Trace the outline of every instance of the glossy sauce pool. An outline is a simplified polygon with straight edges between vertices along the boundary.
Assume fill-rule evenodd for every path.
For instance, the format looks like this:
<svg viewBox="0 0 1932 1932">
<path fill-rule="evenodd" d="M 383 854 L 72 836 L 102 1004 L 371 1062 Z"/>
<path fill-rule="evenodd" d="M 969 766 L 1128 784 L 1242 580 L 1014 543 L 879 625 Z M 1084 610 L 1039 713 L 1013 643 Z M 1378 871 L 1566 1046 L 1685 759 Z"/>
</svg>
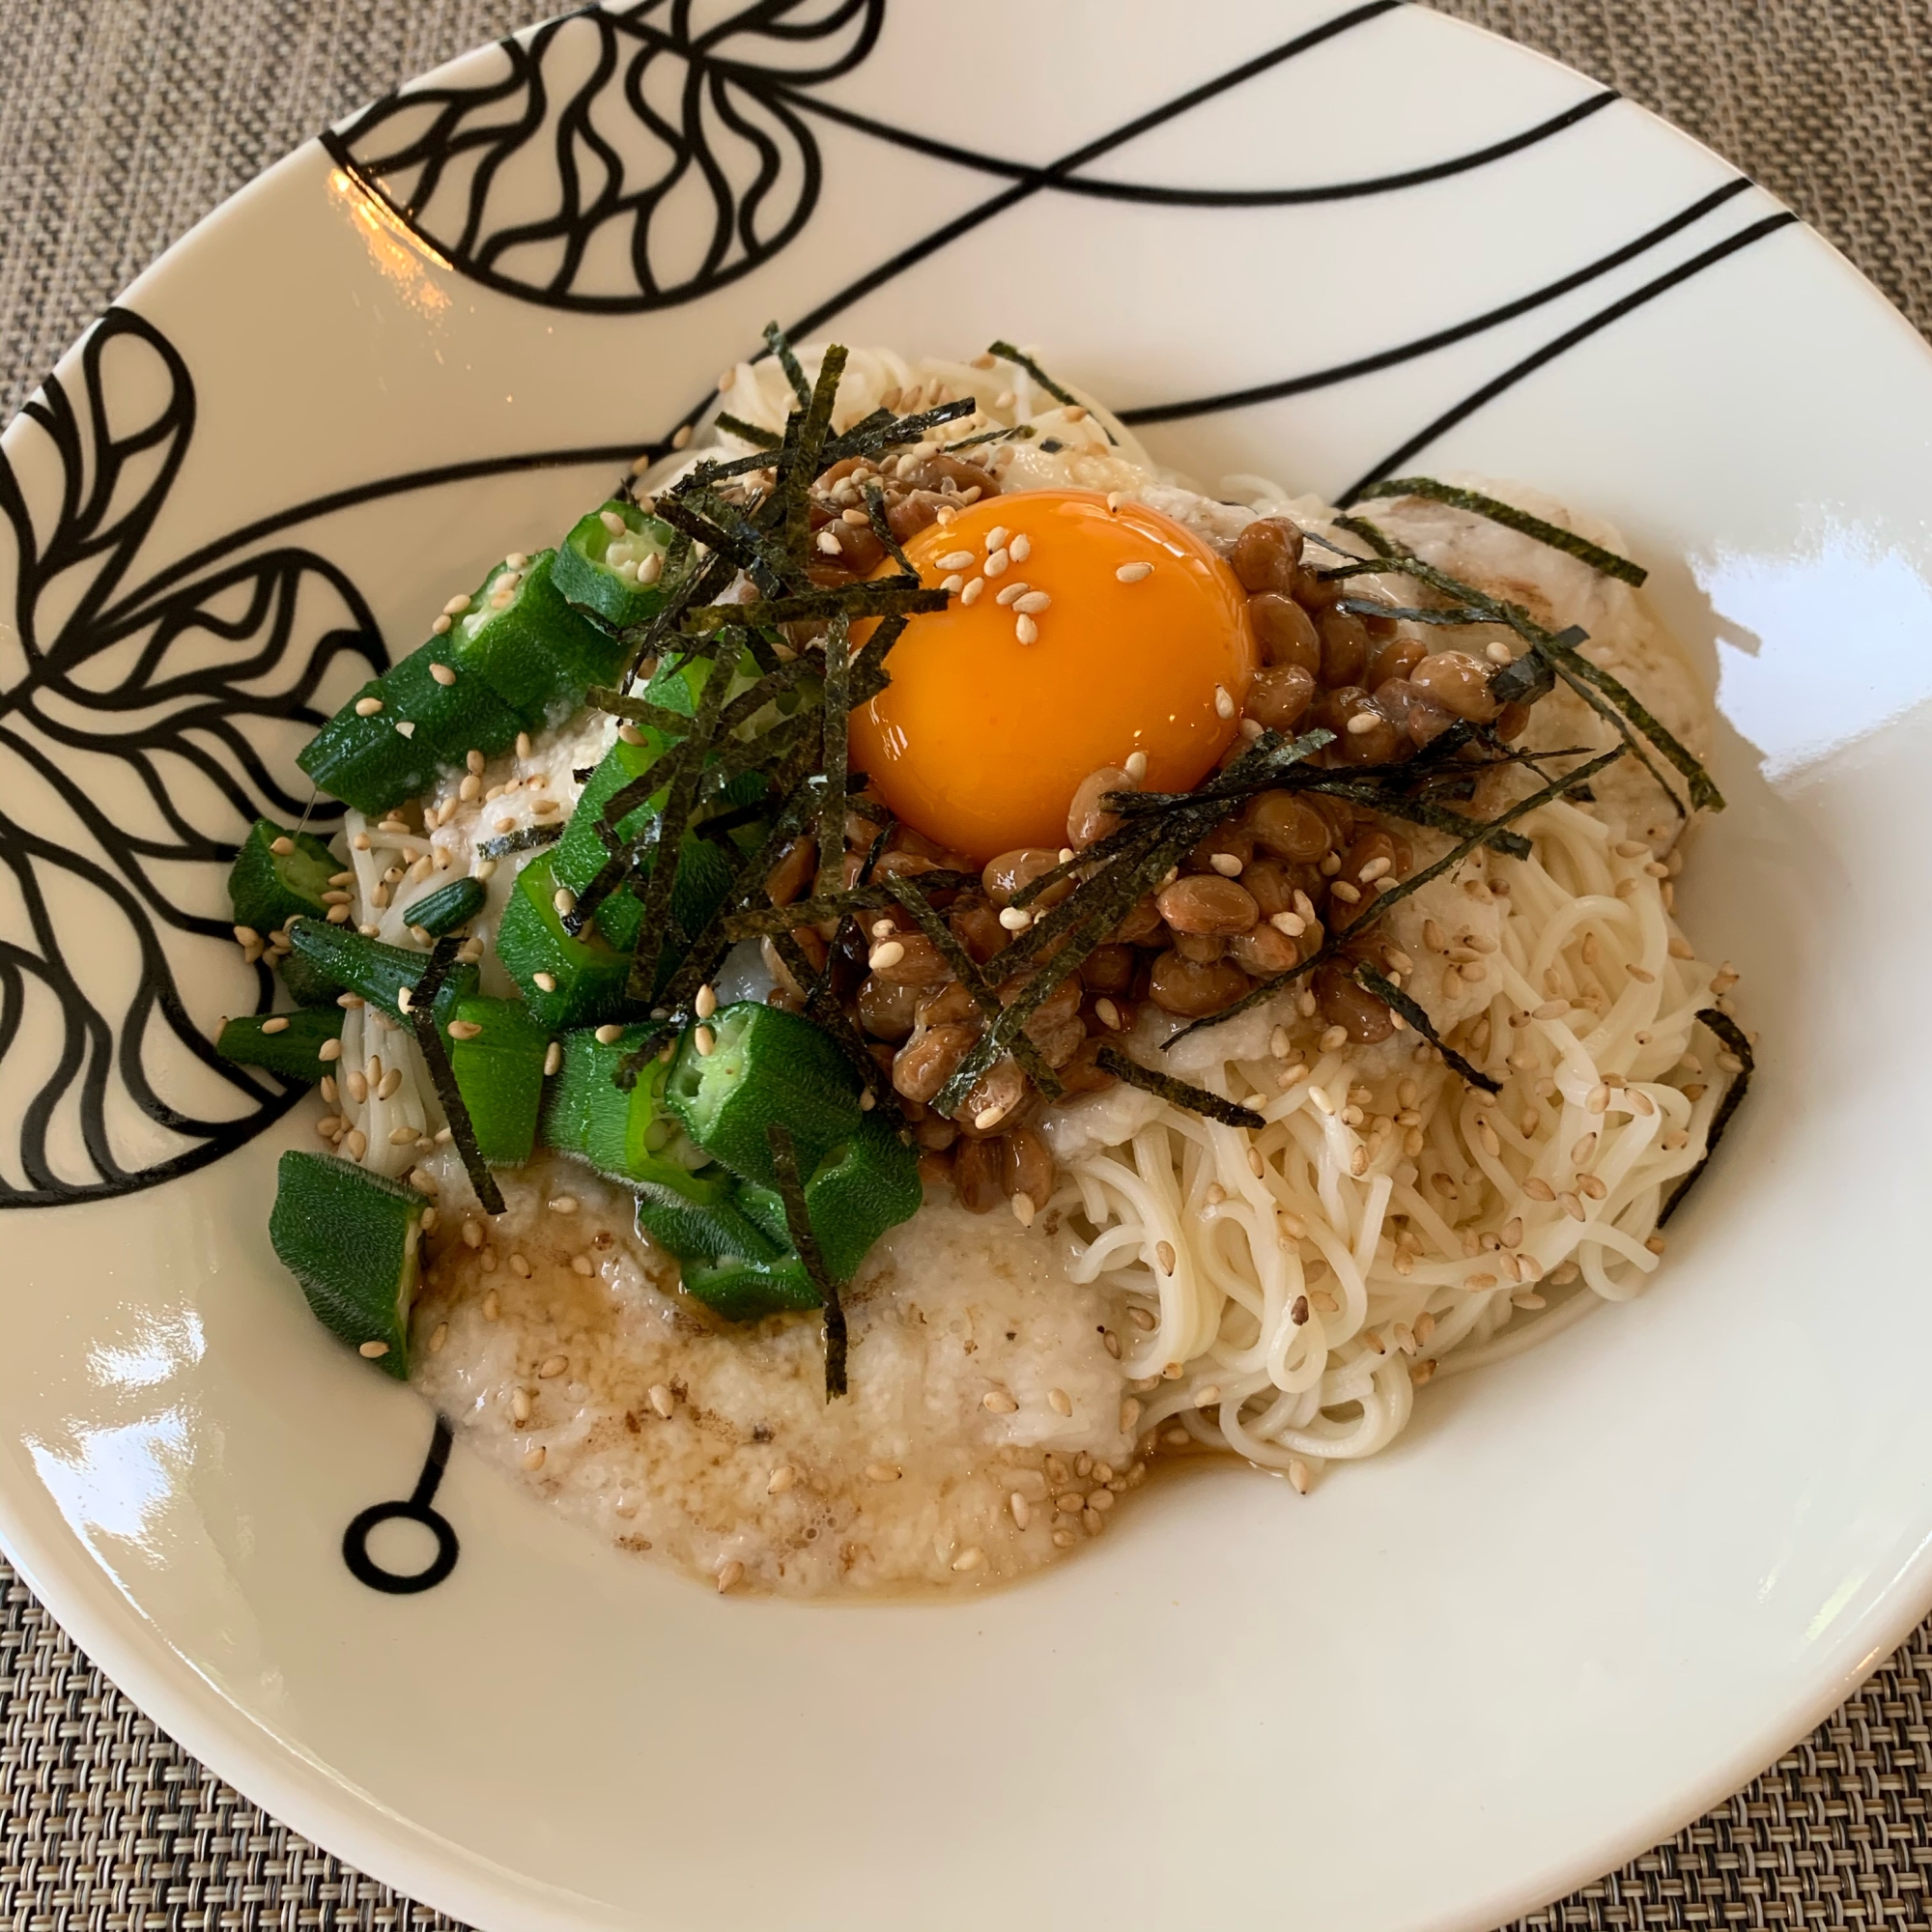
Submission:
<svg viewBox="0 0 1932 1932">
<path fill-rule="evenodd" d="M 801 1316 L 737 1327 L 718 1322 L 676 1292 L 674 1265 L 633 1233 L 630 1197 L 573 1163 L 550 1157 L 502 1179 L 509 1212 L 478 1227 L 478 1248 L 450 1221 L 435 1236 L 415 1316 L 414 1381 L 477 1452 L 595 1533 L 722 1587 L 803 1596 L 975 1590 L 1030 1574 L 1103 1533 L 1117 1500 L 1139 1482 L 1123 1375 L 1108 1345 L 1123 1311 L 1107 1290 L 1067 1280 L 1053 1230 L 933 1202 L 876 1247 L 846 1295 L 850 1328 L 850 1394 L 825 1402 L 820 1322 Z"/>
</svg>

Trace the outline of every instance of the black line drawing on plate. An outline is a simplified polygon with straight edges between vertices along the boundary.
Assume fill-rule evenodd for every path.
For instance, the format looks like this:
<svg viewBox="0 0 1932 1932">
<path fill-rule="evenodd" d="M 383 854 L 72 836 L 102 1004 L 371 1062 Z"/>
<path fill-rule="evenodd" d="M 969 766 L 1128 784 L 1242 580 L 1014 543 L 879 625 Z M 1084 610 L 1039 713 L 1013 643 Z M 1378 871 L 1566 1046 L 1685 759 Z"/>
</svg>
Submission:
<svg viewBox="0 0 1932 1932">
<path fill-rule="evenodd" d="M 1401 0 L 1367 0 L 1146 113 L 1048 165 L 1037 166 L 959 146 L 846 107 L 816 90 L 857 69 L 872 52 L 884 24 L 886 0 L 757 0 L 700 29 L 692 0 L 645 0 L 627 8 L 587 8 L 497 43 L 495 71 L 470 79 L 419 81 L 377 101 L 321 138 L 330 155 L 452 269 L 500 293 L 554 307 L 604 313 L 642 312 L 698 299 L 759 267 L 793 242 L 810 219 L 825 183 L 825 163 L 810 122 L 827 122 L 885 144 L 1010 183 L 999 194 L 899 253 L 792 325 L 797 335 L 970 228 L 1037 192 L 1172 207 L 1274 208 L 1380 196 L 1488 166 L 1578 127 L 1620 97 L 1599 89 L 1536 125 L 1454 156 L 1377 176 L 1314 185 L 1212 190 L 1091 178 L 1076 171 L 1146 131 L 1398 8 Z M 703 244 L 676 241 L 696 213 Z"/>
<path fill-rule="evenodd" d="M 447 1465 L 454 1435 L 447 1420 L 438 1413 L 424 1465 L 412 1493 L 406 1500 L 382 1501 L 359 1512 L 346 1528 L 342 1543 L 343 1560 L 355 1578 L 369 1588 L 389 1595 L 412 1595 L 430 1590 L 447 1579 L 460 1558 L 460 1541 L 451 1523 L 432 1506 Z M 376 1562 L 367 1548 L 369 1536 L 377 1527 L 394 1520 L 411 1520 L 429 1530 L 436 1543 L 436 1554 L 423 1570 L 412 1573 L 391 1572 Z"/>
<path fill-rule="evenodd" d="M 287 1112 L 303 1091 L 220 1059 L 183 997 L 196 960 L 234 959 L 227 920 L 185 908 L 184 897 L 214 907 L 241 831 L 257 815 L 328 832 L 341 809 L 295 781 L 294 752 L 329 713 L 313 699 L 339 657 L 377 672 L 390 657 L 367 600 L 347 573 L 319 550 L 275 539 L 347 506 L 518 469 L 611 464 L 661 451 L 657 441 L 520 454 L 382 478 L 263 517 L 138 580 L 135 563 L 182 471 L 196 429 L 195 384 L 183 355 L 150 321 L 121 306 L 109 309 L 82 343 L 77 380 L 49 379 L 28 403 L 0 461 L 0 529 L 13 542 L 14 602 L 0 616 L 0 1085 L 11 1105 L 11 1146 L 0 1150 L 0 1208 L 55 1206 L 126 1194 L 188 1173 L 243 1145 Z M 258 965 L 253 1011 L 272 1005 L 273 979 Z M 29 459 L 19 438 L 43 437 L 50 464 Z"/>
</svg>

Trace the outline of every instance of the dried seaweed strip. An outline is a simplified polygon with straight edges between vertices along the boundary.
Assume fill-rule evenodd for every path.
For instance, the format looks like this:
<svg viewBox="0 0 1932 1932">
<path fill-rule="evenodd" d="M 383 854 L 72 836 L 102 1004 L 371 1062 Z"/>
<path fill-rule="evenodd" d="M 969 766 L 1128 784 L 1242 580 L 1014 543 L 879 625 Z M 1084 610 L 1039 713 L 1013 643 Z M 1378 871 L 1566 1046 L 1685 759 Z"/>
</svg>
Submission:
<svg viewBox="0 0 1932 1932">
<path fill-rule="evenodd" d="M 1470 512 L 1587 563 L 1602 574 L 1640 587 L 1649 573 L 1639 565 L 1563 527 L 1485 494 L 1425 477 L 1385 478 L 1353 493 L 1350 501 L 1367 501 L 1407 496 L 1419 497 Z"/>
<path fill-rule="evenodd" d="M 1096 1056 L 1096 1065 L 1124 1082 L 1183 1109 L 1232 1127 L 1259 1130 L 1266 1125 L 1265 1118 L 1257 1111 L 1226 1099 L 1208 1090 L 1144 1066 L 1111 1044 L 1101 1046 Z"/>
<path fill-rule="evenodd" d="M 1491 842 L 1495 833 L 1571 790 L 1626 754 L 1626 747 L 1619 745 L 1509 808 L 1475 836 L 1460 843 L 1444 857 L 1383 893 L 1378 893 L 1350 924 L 1332 934 L 1318 952 L 1293 968 L 1260 982 L 1224 1010 L 1190 1023 L 1162 1044 L 1164 1052 L 1195 1033 L 1222 1023 L 1254 1009 L 1337 955 L 1343 945 L 1378 921 L 1395 904 L 1456 867 L 1477 849 Z"/>
<path fill-rule="evenodd" d="M 813 621 L 842 614 L 849 619 L 925 612 L 945 609 L 948 593 L 936 587 L 927 588 L 890 580 L 859 580 L 850 584 L 765 600 L 755 607 L 759 623 L 769 626 L 797 621 Z M 699 638 L 742 620 L 745 607 L 710 605 L 686 612 L 683 633 L 688 638 Z"/>
<path fill-rule="evenodd" d="M 802 409 L 810 407 L 812 392 L 786 335 L 777 323 L 768 323 L 763 333 L 768 350 L 778 360 Z"/>
<path fill-rule="evenodd" d="M 753 445 L 762 450 L 775 451 L 782 446 L 782 438 L 779 435 L 722 410 L 713 419 L 717 428 Z M 710 475 L 715 477 L 722 473 L 718 466 L 707 466 Z"/>
<path fill-rule="evenodd" d="M 509 834 L 481 840 L 475 849 L 479 857 L 495 860 L 540 848 L 556 841 L 562 837 L 563 827 L 559 824 L 531 824 Z"/>
<path fill-rule="evenodd" d="M 494 1216 L 506 1212 L 505 1201 L 477 1142 L 472 1122 L 451 1066 L 445 1041 L 434 1016 L 437 997 L 457 960 L 463 942 L 454 934 L 438 939 L 412 990 L 409 1015 L 416 1040 L 470 1182 L 484 1210 Z"/>
<path fill-rule="evenodd" d="M 965 988 L 989 1026 L 998 1023 L 1003 1012 L 1000 997 L 981 970 L 920 889 L 904 876 L 894 876 L 883 883 L 895 901 L 911 916 Z M 1047 1101 L 1063 1098 L 1065 1089 L 1031 1037 L 1021 1028 L 1009 1038 L 1008 1050 Z"/>
<path fill-rule="evenodd" d="M 837 891 L 843 883 L 844 836 L 849 775 L 848 753 L 849 702 L 849 622 L 841 616 L 835 617 L 824 643 L 825 679 L 822 724 L 824 748 L 822 765 L 827 782 L 819 812 L 817 890 L 821 895 Z"/>
<path fill-rule="evenodd" d="M 1377 616 L 1392 620 L 1402 620 L 1441 627 L 1462 627 L 1489 623 L 1494 621 L 1472 610 L 1436 607 L 1412 607 L 1391 606 L 1375 599 L 1343 598 L 1333 607 L 1341 611 L 1361 616 Z"/>
<path fill-rule="evenodd" d="M 1362 961 L 1354 967 L 1353 978 L 1365 990 L 1390 1008 L 1416 1033 L 1439 1052 L 1446 1064 L 1469 1084 L 1492 1094 L 1502 1092 L 1501 1083 L 1482 1071 L 1443 1039 L 1423 1007 L 1369 963 Z"/>
<path fill-rule="evenodd" d="M 1692 1185 L 1703 1176 L 1732 1118 L 1745 1099 L 1755 1065 L 1754 1053 L 1747 1036 L 1733 1018 L 1714 1009 L 1700 1009 L 1693 1017 L 1723 1041 L 1741 1063 L 1741 1070 L 1736 1074 L 1713 1117 L 1703 1156 L 1680 1180 L 1660 1211 L 1657 1224 L 1660 1229 L 1668 1221 Z"/>
<path fill-rule="evenodd" d="M 892 836 L 899 824 L 896 814 L 888 808 L 880 805 L 877 816 L 871 816 L 870 821 L 876 828 L 874 837 L 862 864 L 856 884 L 862 889 L 871 884 L 875 869 L 889 847 Z M 847 810 L 856 810 L 863 815 L 868 815 L 866 809 L 873 802 L 867 800 L 849 800 Z"/>
<path fill-rule="evenodd" d="M 772 944 L 791 979 L 803 992 L 807 1012 L 842 1051 L 866 1091 L 872 1094 L 877 1111 L 896 1132 L 908 1126 L 899 1100 L 840 1002 L 831 992 L 827 979 L 832 961 L 829 954 L 826 974 L 816 974 L 796 939 L 789 930 L 772 935 Z"/>
<path fill-rule="evenodd" d="M 944 449 L 949 454 L 998 441 L 1033 440 L 1038 433 L 1030 422 L 984 432 L 945 444 Z"/>
<path fill-rule="evenodd" d="M 825 1386 L 827 1403 L 847 1393 L 848 1336 L 839 1285 L 829 1272 L 810 1224 L 793 1136 L 784 1124 L 775 1121 L 767 1125 L 767 1140 L 789 1236 L 808 1275 L 818 1292 L 825 1323 Z"/>
<path fill-rule="evenodd" d="M 908 579 L 916 583 L 920 581 L 919 574 L 892 530 L 886 512 L 883 491 L 877 484 L 866 486 L 864 493 L 869 526 L 885 551 Z"/>
<path fill-rule="evenodd" d="M 1619 680 L 1555 637 L 1541 647 L 1553 658 L 1559 675 L 1569 670 L 1572 689 L 1577 689 L 1577 680 L 1585 681 L 1601 692 L 1687 781 L 1692 806 L 1717 811 L 1725 809 L 1725 801 L 1700 762 Z"/>
<path fill-rule="evenodd" d="M 890 674 L 884 669 L 885 659 L 903 634 L 909 621 L 905 614 L 894 613 L 879 620 L 853 661 L 850 696 L 854 707 L 867 703 L 890 684 Z"/>
<path fill-rule="evenodd" d="M 794 686 L 817 674 L 816 667 L 807 659 L 800 657 L 778 665 L 755 683 L 729 700 L 720 714 L 719 736 L 725 736 L 749 724 L 759 712 Z"/>
<path fill-rule="evenodd" d="M 843 345 L 828 346 L 807 408 L 788 422 L 783 462 L 777 496 L 786 546 L 793 557 L 806 558 L 810 543 L 810 490 L 822 466 L 821 454 L 830 424 L 836 394 L 848 355 Z"/>
<path fill-rule="evenodd" d="M 680 494 L 666 494 L 659 498 L 657 514 L 661 520 L 691 538 L 695 544 L 702 544 L 718 558 L 727 559 L 738 570 L 748 569 L 756 562 L 756 552 L 746 548 L 738 539 L 689 505 Z"/>
<path fill-rule="evenodd" d="M 632 998 L 647 1001 L 653 996 L 658 963 L 674 923 L 670 917 L 671 895 L 683 838 L 697 800 L 704 750 L 711 743 L 730 676 L 725 666 L 713 662 L 699 696 L 692 735 L 685 747 L 692 753 L 680 762 L 653 830 L 658 853 L 642 894 L 642 915 L 633 957 L 629 988 Z"/>
<path fill-rule="evenodd" d="M 1064 405 L 1069 407 L 1086 408 L 1079 399 L 1053 379 L 1033 359 L 1011 344 L 997 340 L 989 346 L 989 353 L 1023 368 L 1037 385 Z M 1118 440 L 1105 422 L 1100 423 L 1110 444 L 1117 444 Z"/>
<path fill-rule="evenodd" d="M 1464 839 L 1483 831 L 1483 823 L 1423 798 L 1403 797 L 1364 784 L 1317 782 L 1301 789 L 1363 806 L 1389 816 Z M 1490 838 L 1492 848 L 1520 861 L 1529 858 L 1534 850 L 1529 840 L 1517 833 L 1503 832 Z"/>
<path fill-rule="evenodd" d="M 602 687 L 591 687 L 585 696 L 590 706 L 634 724 L 649 726 L 669 737 L 681 739 L 690 732 L 692 724 L 690 717 L 630 695 Z"/>
</svg>

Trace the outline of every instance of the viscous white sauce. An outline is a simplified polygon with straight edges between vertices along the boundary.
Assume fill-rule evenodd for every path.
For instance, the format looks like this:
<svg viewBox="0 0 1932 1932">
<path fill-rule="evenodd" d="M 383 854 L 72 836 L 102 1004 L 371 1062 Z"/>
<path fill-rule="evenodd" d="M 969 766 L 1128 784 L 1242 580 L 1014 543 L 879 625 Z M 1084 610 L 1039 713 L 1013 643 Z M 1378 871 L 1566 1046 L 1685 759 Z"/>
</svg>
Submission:
<svg viewBox="0 0 1932 1932">
<path fill-rule="evenodd" d="M 675 1290 L 675 1266 L 632 1231 L 629 1196 L 560 1158 L 502 1177 L 510 1212 L 493 1224 L 476 1216 L 485 1246 L 469 1248 L 455 1220 L 440 1227 L 415 1319 L 414 1380 L 478 1452 L 610 1540 L 721 1585 L 798 1595 L 978 1586 L 1016 1578 L 1080 1547 L 1105 1527 L 1116 1498 L 1141 1479 L 1130 1467 L 1137 1417 L 1107 1338 L 1125 1311 L 1106 1289 L 1068 1282 L 1048 1219 L 1023 1231 L 1009 1215 L 973 1216 L 951 1202 L 935 1203 L 880 1241 L 848 1293 L 850 1394 L 825 1401 L 821 1324 L 814 1316 L 780 1317 L 750 1327 L 720 1323 Z"/>
</svg>

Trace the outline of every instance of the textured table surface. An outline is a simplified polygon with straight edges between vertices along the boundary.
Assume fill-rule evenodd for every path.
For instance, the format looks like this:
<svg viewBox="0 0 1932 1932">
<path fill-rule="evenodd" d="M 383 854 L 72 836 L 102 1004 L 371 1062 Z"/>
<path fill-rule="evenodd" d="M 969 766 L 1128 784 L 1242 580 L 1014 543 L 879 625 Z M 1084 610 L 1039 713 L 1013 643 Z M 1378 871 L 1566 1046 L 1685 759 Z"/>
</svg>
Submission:
<svg viewBox="0 0 1932 1932">
<path fill-rule="evenodd" d="M 121 287 L 201 215 L 329 119 L 539 10 L 532 0 L 0 0 L 0 419 L 14 412 L 54 358 Z M 1441 0 L 1446 10 L 1551 52 L 1689 128 L 1791 203 L 1851 256 L 1922 329 L 1932 330 L 1932 0 Z M 445 1925 L 449 1922 L 341 1864 L 276 1824 L 187 1756 L 94 1671 L 27 1591 L 0 1564 L 0 1920 L 21 1932 L 59 1928 Z M 1522 1928 L 1918 1927 L 1932 1922 L 1932 1624 L 1925 1626 L 1838 1713 L 1734 1799 L 1625 1867 L 1520 1922 Z"/>
</svg>

